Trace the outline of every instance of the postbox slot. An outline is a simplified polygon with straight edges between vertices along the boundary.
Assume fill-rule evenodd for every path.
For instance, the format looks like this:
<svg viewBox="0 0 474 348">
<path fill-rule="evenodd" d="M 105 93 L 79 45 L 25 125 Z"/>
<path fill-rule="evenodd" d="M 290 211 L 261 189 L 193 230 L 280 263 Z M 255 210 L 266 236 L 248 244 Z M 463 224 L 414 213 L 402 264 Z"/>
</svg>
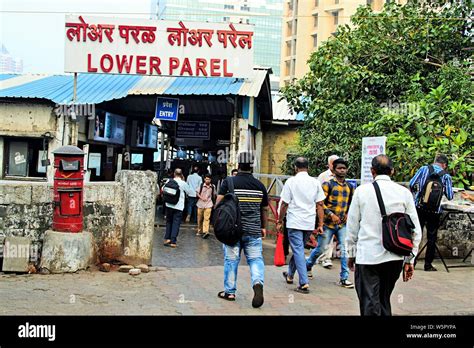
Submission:
<svg viewBox="0 0 474 348">
<path fill-rule="evenodd" d="M 78 160 L 69 161 L 67 160 L 62 159 L 61 161 L 60 159 L 60 170 L 65 171 L 79 171 L 80 167 L 80 161 Z"/>
<path fill-rule="evenodd" d="M 67 216 L 75 215 L 79 215 L 81 210 L 81 192 L 77 191 L 59 191 L 60 199 L 60 215 Z"/>
</svg>

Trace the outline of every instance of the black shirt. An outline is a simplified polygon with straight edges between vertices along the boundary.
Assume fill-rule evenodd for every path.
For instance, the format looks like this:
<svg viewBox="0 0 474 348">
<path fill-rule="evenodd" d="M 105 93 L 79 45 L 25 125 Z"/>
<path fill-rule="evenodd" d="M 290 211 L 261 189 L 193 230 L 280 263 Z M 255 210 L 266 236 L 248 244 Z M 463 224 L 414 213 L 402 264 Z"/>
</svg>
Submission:
<svg viewBox="0 0 474 348">
<path fill-rule="evenodd" d="M 261 236 L 261 230 L 262 226 L 261 221 L 261 207 L 265 207 L 268 206 L 268 195 L 265 186 L 250 173 L 244 173 L 240 172 L 234 177 L 227 177 L 222 184 L 219 191 L 218 195 L 225 195 L 228 191 L 228 184 L 227 180 L 233 180 L 234 187 L 234 191 L 239 201 L 239 205 L 241 212 L 241 218 L 244 235 Z"/>
</svg>

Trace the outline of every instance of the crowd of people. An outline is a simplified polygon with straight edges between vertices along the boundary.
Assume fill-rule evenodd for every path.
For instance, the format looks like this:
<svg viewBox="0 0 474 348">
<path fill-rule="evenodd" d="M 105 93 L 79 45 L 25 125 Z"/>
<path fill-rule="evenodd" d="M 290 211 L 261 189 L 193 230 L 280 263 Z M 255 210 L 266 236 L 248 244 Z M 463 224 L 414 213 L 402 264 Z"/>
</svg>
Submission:
<svg viewBox="0 0 474 348">
<path fill-rule="evenodd" d="M 373 158 L 371 171 L 375 182 L 357 187 L 345 179 L 350 165 L 347 161 L 335 155 L 328 157 L 328 169 L 316 178 L 309 176 L 309 161 L 301 156 L 294 161 L 295 174 L 286 181 L 282 191 L 278 210 L 277 231 L 286 235 L 285 242 L 292 252 L 287 271 L 283 272 L 284 281 L 288 284 L 293 284 L 297 276 L 298 284 L 294 291 L 305 294 L 310 293 L 310 281 L 313 277 L 313 267 L 318 261 L 325 267 L 331 267 L 336 243 L 340 260 L 339 285 L 347 289 L 355 288 L 359 299 L 361 315 L 391 315 L 390 296 L 402 272 L 404 282 L 413 278 L 415 257 L 421 240 L 423 226 L 427 229 L 427 248 L 424 271 L 437 271 L 432 265 L 441 211 L 440 202 L 443 195 L 449 200 L 453 199 L 452 179 L 447 171 L 448 157 L 440 153 L 432 164 L 421 167 L 410 181 L 409 189 L 392 181 L 394 167 L 390 158 L 384 154 Z M 269 201 L 266 187 L 252 175 L 251 155 L 244 153 L 239 156 L 238 170 L 233 170 L 230 177 L 222 178 L 215 186 L 211 181 L 211 175 L 205 175 L 203 180 L 195 167 L 185 183 L 181 169 L 174 170 L 174 178 L 180 189 L 179 201 L 175 204 L 166 203 L 166 221 L 165 246 L 175 247 L 184 209 L 185 193 L 188 197 L 187 221 L 192 221 L 194 210 L 196 206 L 197 230 L 196 235 L 206 239 L 209 235 L 213 208 L 221 202 L 227 193 L 232 192 L 237 197 L 240 211 L 242 236 L 234 245 L 223 245 L 224 257 L 224 290 L 218 293 L 219 298 L 229 301 L 236 301 L 238 267 L 243 250 L 248 262 L 254 294 L 252 305 L 256 309 L 264 304 L 264 264 L 262 240 L 266 234 Z M 382 241 L 382 215 L 387 216 L 396 213 L 405 215 L 412 225 L 409 256 L 390 251 Z M 306 258 L 305 247 L 312 234 L 317 234 L 317 245 Z M 350 271 L 354 271 L 354 283 L 349 280 Z"/>
</svg>

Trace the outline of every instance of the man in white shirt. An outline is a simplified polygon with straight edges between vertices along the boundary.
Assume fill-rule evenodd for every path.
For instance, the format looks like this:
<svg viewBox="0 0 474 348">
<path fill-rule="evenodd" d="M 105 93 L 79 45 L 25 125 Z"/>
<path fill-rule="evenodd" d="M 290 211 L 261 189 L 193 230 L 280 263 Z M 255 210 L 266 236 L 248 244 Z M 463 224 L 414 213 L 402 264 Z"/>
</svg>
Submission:
<svg viewBox="0 0 474 348">
<path fill-rule="evenodd" d="M 200 187 L 203 182 L 201 177 L 198 173 L 200 168 L 194 167 L 191 175 L 188 175 L 187 182 L 193 193 L 188 195 L 187 213 L 186 222 L 191 222 L 189 221 L 197 222 L 197 214 L 196 209 L 197 197 L 196 192 Z"/>
<path fill-rule="evenodd" d="M 401 212 L 409 215 L 415 226 L 413 241 L 412 257 L 404 257 L 388 251 L 382 245 L 382 218 L 373 184 L 365 184 L 356 189 L 352 201 L 348 214 L 346 245 L 349 257 L 349 267 L 353 270 L 355 262 L 355 286 L 359 298 L 361 315 L 368 315 L 387 316 L 391 315 L 390 296 L 403 268 L 403 281 L 407 281 L 412 278 L 414 270 L 414 259 L 417 253 L 421 237 L 421 229 L 412 195 L 408 189 L 391 181 L 390 177 L 393 173 L 393 165 L 389 157 L 385 155 L 378 155 L 372 161 L 372 174 L 380 189 L 387 215 L 397 212 Z"/>
<path fill-rule="evenodd" d="M 327 182 L 334 178 L 333 167 L 333 162 L 340 157 L 336 155 L 332 155 L 328 157 L 328 169 L 319 175 L 318 178 L 319 182 L 322 184 L 325 182 Z"/>
<path fill-rule="evenodd" d="M 302 157 L 298 157 L 295 162 L 295 169 L 296 175 L 288 179 L 285 184 L 281 196 L 281 210 L 276 229 L 282 233 L 283 221 L 287 212 L 288 212 L 286 225 L 288 230 L 288 236 L 293 255 L 289 262 L 288 272 L 283 273 L 287 283 L 292 285 L 294 275 L 298 270 L 299 278 L 299 285 L 295 290 L 301 293 L 309 293 L 309 286 L 304 249 L 305 245 L 315 228 L 316 214 L 317 212 L 319 223 L 317 229 L 319 234 L 323 234 L 323 218 L 324 214 L 323 207 L 325 196 L 319 181 L 308 174 L 308 160 Z"/>
<path fill-rule="evenodd" d="M 185 193 L 189 195 L 193 192 L 192 191 L 188 184 L 184 181 L 184 177 L 181 169 L 177 168 L 174 172 L 174 180 L 178 183 L 180 190 L 180 197 L 178 203 L 174 204 L 166 203 L 166 228 L 164 245 L 175 248 L 177 247 L 177 238 L 182 219 L 182 213 L 184 209 L 185 197 Z"/>
</svg>

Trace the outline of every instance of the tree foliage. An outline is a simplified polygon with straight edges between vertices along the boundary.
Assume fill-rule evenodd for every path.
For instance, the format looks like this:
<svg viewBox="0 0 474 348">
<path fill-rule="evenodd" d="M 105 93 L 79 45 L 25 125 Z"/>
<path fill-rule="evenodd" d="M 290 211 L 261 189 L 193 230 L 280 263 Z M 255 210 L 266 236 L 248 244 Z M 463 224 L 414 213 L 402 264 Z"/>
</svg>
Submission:
<svg viewBox="0 0 474 348">
<path fill-rule="evenodd" d="M 397 167 L 397 180 L 407 180 L 420 165 L 432 161 L 435 153 L 444 152 L 452 158 L 451 165 L 455 172 L 456 182 L 464 181 L 473 170 L 472 111 L 473 84 L 470 74 L 472 52 L 469 48 L 472 36 L 472 22 L 465 19 L 473 13 L 472 2 L 452 2 L 447 5 L 440 1 L 431 0 L 427 1 L 410 1 L 407 5 L 387 4 L 382 12 L 376 13 L 367 6 L 361 7 L 351 19 L 352 25 L 339 27 L 335 37 L 323 43 L 319 49 L 312 54 L 308 62 L 310 72 L 302 78 L 281 90 L 294 111 L 305 113 L 304 126 L 300 129 L 299 152 L 310 159 L 314 172 L 320 172 L 325 169 L 327 155 L 337 154 L 349 160 L 351 177 L 360 177 L 361 138 L 365 136 L 387 135 L 388 139 L 388 154 L 394 157 Z"/>
</svg>

